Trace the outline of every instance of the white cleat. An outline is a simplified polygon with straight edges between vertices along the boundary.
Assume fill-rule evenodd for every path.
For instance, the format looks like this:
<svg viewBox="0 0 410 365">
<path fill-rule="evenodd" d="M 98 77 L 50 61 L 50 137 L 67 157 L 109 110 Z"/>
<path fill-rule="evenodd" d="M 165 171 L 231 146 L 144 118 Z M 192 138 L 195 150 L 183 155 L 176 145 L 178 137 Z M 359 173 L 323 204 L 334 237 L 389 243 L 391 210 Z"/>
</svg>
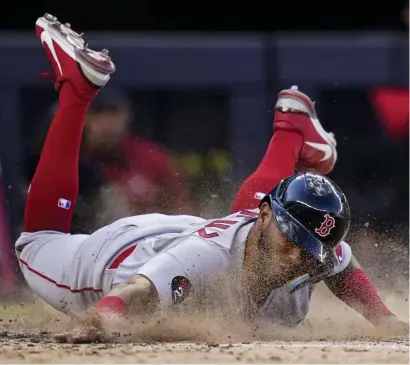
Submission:
<svg viewBox="0 0 410 365">
<path fill-rule="evenodd" d="M 64 80 L 76 83 L 80 82 L 79 78 L 84 78 L 96 88 L 101 88 L 109 81 L 111 73 L 115 72 L 115 66 L 110 57 L 108 50 L 96 51 L 88 48 L 88 44 L 84 41 L 82 34 L 79 34 L 72 30 L 69 23 L 62 24 L 55 17 L 50 14 L 46 14 L 36 20 L 36 33 L 41 41 L 53 70 L 58 88 Z"/>
<path fill-rule="evenodd" d="M 297 168 L 304 170 L 313 170 L 323 174 L 326 174 L 333 170 L 335 164 L 337 159 L 336 140 L 333 133 L 325 131 L 317 116 L 314 103 L 307 95 L 299 91 L 297 86 L 295 85 L 289 89 L 283 90 L 279 93 L 277 102 L 275 108 L 276 110 L 274 122 L 275 130 L 283 129 L 296 131 L 303 136 L 304 142 Z"/>
</svg>

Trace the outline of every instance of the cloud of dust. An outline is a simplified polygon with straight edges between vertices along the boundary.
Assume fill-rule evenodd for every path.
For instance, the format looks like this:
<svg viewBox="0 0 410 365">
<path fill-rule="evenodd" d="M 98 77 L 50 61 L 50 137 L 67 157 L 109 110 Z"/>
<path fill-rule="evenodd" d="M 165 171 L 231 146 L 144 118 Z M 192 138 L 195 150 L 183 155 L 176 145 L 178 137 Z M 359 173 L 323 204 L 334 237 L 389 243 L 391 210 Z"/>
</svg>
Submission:
<svg viewBox="0 0 410 365">
<path fill-rule="evenodd" d="M 253 325 L 244 321 L 236 310 L 230 310 L 231 306 L 211 307 L 199 309 L 189 303 L 181 311 L 165 311 L 150 317 L 137 317 L 130 321 L 120 323 L 112 329 L 115 341 L 124 342 L 181 342 L 232 343 L 277 340 L 299 341 L 318 340 L 359 340 L 368 339 L 378 340 L 382 339 L 387 340 L 393 339 L 376 329 L 355 311 L 349 308 L 333 296 L 324 285 L 320 284 L 314 294 L 311 304 L 311 310 L 304 323 L 292 328 L 269 324 L 263 325 Z M 406 299 L 397 297 L 389 297 L 388 304 L 399 314 L 400 310 L 409 311 L 403 305 Z"/>
<path fill-rule="evenodd" d="M 244 321 L 237 309 L 238 305 L 234 295 L 230 294 L 230 289 L 219 280 L 215 288 L 224 294 L 218 305 L 207 304 L 204 308 L 188 302 L 179 312 L 171 311 L 163 311 L 159 315 L 146 319 L 135 319 L 124 334 L 121 341 L 196 341 L 219 342 L 242 342 L 276 340 L 323 340 L 384 339 L 392 339 L 379 331 L 359 314 L 336 298 L 332 294 L 323 283 L 318 284 L 313 294 L 308 315 L 304 323 L 294 328 L 285 327 L 269 324 L 256 326 Z M 408 268 L 408 246 L 387 237 L 368 232 L 359 232 L 353 236 L 352 246 L 354 253 L 379 290 L 383 299 L 390 309 L 404 321 L 408 321 L 409 313 L 408 295 L 409 291 Z"/>
</svg>

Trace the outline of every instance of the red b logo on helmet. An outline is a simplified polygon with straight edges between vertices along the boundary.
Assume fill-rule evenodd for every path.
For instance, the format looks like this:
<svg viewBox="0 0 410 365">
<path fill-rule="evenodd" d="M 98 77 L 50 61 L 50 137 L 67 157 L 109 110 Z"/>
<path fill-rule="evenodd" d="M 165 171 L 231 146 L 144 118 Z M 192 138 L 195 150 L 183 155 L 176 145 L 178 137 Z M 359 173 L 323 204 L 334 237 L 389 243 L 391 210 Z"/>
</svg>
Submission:
<svg viewBox="0 0 410 365">
<path fill-rule="evenodd" d="M 325 218 L 324 220 L 319 227 L 316 228 L 315 231 L 319 236 L 324 237 L 328 236 L 330 232 L 335 226 L 335 219 L 328 214 L 325 214 Z"/>
</svg>

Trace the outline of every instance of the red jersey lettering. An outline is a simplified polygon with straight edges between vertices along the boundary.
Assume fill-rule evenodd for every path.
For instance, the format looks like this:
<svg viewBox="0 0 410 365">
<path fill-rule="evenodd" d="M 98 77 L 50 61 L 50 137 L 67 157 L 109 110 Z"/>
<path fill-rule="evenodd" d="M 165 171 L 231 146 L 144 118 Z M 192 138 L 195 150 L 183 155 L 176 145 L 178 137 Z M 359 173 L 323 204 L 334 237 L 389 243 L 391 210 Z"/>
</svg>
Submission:
<svg viewBox="0 0 410 365">
<path fill-rule="evenodd" d="M 203 228 L 197 231 L 200 237 L 205 238 L 213 238 L 219 236 L 219 233 L 216 232 L 211 229 L 214 228 L 225 230 L 229 228 L 231 226 L 239 222 L 235 220 L 216 220 L 208 224 Z"/>
</svg>

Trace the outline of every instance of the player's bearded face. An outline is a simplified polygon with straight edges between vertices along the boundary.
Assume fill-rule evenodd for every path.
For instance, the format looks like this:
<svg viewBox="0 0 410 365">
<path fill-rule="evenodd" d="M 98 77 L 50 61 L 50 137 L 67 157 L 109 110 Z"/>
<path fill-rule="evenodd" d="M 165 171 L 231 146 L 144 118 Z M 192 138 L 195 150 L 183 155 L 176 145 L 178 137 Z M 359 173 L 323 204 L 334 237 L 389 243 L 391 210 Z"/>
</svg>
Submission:
<svg viewBox="0 0 410 365">
<path fill-rule="evenodd" d="M 277 287 L 300 275 L 304 274 L 304 264 L 302 261 L 302 249 L 289 241 L 277 228 L 273 220 L 272 223 L 266 228 L 262 230 L 258 241 L 259 265 L 261 278 L 267 285 Z"/>
</svg>

